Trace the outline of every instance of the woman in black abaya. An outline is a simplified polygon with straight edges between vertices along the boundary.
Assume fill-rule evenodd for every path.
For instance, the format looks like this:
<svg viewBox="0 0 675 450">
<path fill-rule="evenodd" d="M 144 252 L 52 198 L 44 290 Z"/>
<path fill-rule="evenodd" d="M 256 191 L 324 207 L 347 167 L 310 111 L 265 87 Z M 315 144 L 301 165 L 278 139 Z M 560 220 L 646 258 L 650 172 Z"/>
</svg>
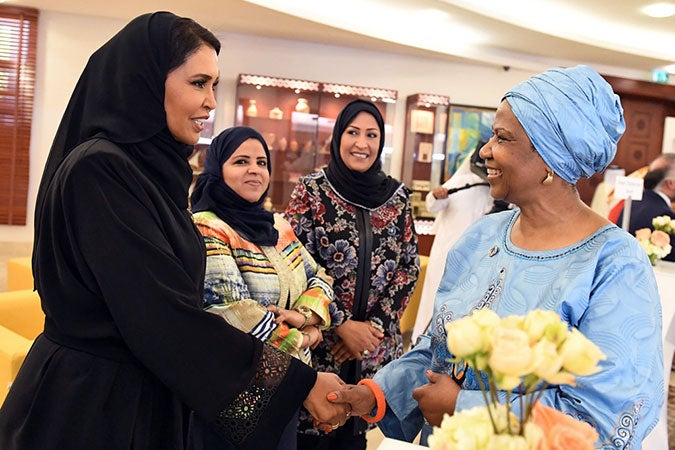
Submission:
<svg viewBox="0 0 675 450">
<path fill-rule="evenodd" d="M 0 449 L 185 449 L 190 408 L 239 448 L 270 448 L 303 400 L 324 421 L 343 423 L 346 408 L 332 409 L 325 404 L 325 394 L 340 385 L 337 377 L 319 373 L 226 324 L 222 319 L 201 310 L 205 255 L 202 241 L 187 210 L 187 193 L 192 174 L 187 161 L 210 110 L 216 107 L 213 90 L 218 78 L 217 54 L 221 45 L 213 34 L 191 20 L 163 12 L 139 16 L 92 55 L 74 91 L 50 151 L 37 197 L 33 265 L 35 282 L 46 318 L 44 331 L 35 341 L 0 411 Z"/>
</svg>

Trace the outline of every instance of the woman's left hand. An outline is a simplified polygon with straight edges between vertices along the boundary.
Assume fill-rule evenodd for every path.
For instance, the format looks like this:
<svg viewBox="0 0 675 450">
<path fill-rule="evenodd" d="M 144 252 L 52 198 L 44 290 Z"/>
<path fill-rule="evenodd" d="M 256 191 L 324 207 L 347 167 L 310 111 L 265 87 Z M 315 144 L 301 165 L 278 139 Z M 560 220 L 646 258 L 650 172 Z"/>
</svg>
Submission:
<svg viewBox="0 0 675 450">
<path fill-rule="evenodd" d="M 337 334 L 343 341 L 338 343 L 330 350 L 337 363 L 341 364 L 347 360 L 354 359 L 361 360 L 370 353 L 375 351 L 382 341 L 385 334 L 371 325 L 370 321 L 357 321 L 349 319 L 335 329 Z"/>
<path fill-rule="evenodd" d="M 279 324 L 283 322 L 287 323 L 290 327 L 295 328 L 300 328 L 305 322 L 305 316 L 297 311 L 280 308 L 276 305 L 270 305 L 266 308 L 270 311 L 275 315 L 275 323 Z"/>
<path fill-rule="evenodd" d="M 321 331 L 315 326 L 308 326 L 303 329 L 302 333 L 307 336 L 307 345 L 303 345 L 303 348 L 308 346 L 311 350 L 315 349 L 318 344 L 323 341 L 323 335 Z"/>
<path fill-rule="evenodd" d="M 413 392 L 413 398 L 418 401 L 419 407 L 424 417 L 428 423 L 434 426 L 440 426 L 444 413 L 453 415 L 457 397 L 461 389 L 459 385 L 448 375 L 437 373 L 427 370 L 426 374 L 430 383 L 417 388 Z"/>
<path fill-rule="evenodd" d="M 344 342 L 345 341 L 338 341 L 331 349 L 331 353 L 336 363 L 341 364 L 348 360 L 358 359 L 361 360 L 363 355 L 359 354 L 352 353 Z"/>
</svg>

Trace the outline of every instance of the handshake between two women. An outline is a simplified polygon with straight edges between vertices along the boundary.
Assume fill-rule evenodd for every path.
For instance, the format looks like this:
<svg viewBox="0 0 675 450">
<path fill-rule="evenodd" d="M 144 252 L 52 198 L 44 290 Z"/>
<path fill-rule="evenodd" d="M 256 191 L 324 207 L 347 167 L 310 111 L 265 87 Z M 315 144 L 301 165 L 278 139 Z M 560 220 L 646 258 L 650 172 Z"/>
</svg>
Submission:
<svg viewBox="0 0 675 450">
<path fill-rule="evenodd" d="M 314 418 L 316 427 L 326 430 L 334 430 L 345 423 L 351 416 L 360 417 L 371 423 L 379 422 L 384 417 L 386 410 L 386 402 L 384 394 L 375 381 L 371 379 L 363 379 L 356 385 L 345 384 L 337 375 L 331 373 L 319 372 L 316 384 L 305 401 L 305 406 Z M 426 421 L 432 425 L 439 427 L 444 414 L 453 414 L 458 394 L 461 389 L 460 385 L 449 376 L 427 370 L 425 373 L 428 383 L 413 389 L 412 394 Z"/>
<path fill-rule="evenodd" d="M 326 431 L 334 430 L 343 425 L 352 416 L 360 416 L 368 422 L 375 422 L 380 421 L 386 409 L 384 397 L 379 389 L 371 379 L 363 379 L 356 385 L 348 385 L 334 373 L 318 372 L 317 381 L 304 402 L 304 406 L 312 415 L 315 421 L 315 426 Z M 375 417 L 369 414 L 376 410 Z"/>
</svg>

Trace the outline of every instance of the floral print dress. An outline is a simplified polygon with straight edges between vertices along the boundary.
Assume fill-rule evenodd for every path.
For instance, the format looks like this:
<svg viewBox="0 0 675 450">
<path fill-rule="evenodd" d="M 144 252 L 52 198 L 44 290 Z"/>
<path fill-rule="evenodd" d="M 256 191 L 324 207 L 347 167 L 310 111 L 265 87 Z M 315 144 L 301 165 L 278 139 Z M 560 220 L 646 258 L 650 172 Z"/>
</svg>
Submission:
<svg viewBox="0 0 675 450">
<path fill-rule="evenodd" d="M 324 334 L 324 340 L 312 353 L 312 365 L 316 370 L 340 373 L 341 368 L 329 351 L 340 340 L 334 329 L 349 319 L 364 321 L 369 320 L 384 330 L 385 337 L 377 349 L 364 358 L 357 370 L 358 378 L 371 378 L 377 370 L 403 354 L 403 348 L 400 319 L 414 289 L 419 271 L 418 245 L 409 200 L 410 192 L 403 184 L 387 202 L 372 210 L 358 207 L 342 199 L 329 183 L 322 171 L 301 178 L 295 188 L 285 214 L 297 236 L 314 258 L 334 279 L 334 300 L 329 307 L 332 325 Z M 300 432 L 318 434 L 306 412 L 301 410 Z M 345 379 L 349 383 L 355 383 L 358 379 Z"/>
</svg>

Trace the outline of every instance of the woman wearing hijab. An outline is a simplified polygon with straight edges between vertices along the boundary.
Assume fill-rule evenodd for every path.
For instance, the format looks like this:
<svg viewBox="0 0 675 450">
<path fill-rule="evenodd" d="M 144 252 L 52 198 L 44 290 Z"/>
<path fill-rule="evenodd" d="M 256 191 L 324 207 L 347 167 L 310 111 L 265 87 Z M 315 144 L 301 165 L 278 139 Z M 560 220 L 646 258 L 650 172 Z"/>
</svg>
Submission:
<svg viewBox="0 0 675 450">
<path fill-rule="evenodd" d="M 379 372 L 373 379 L 386 396 L 387 410 L 379 425 L 386 435 L 410 441 L 418 434 L 425 420 L 438 427 L 444 414 L 484 405 L 476 373 L 469 368 L 461 378 L 447 349 L 445 324 L 487 307 L 501 316 L 525 314 L 534 309 L 552 310 L 597 345 L 607 357 L 596 374 L 577 377 L 577 385 L 548 385 L 540 399 L 544 405 L 555 408 L 593 426 L 600 436 L 595 448 L 641 448 L 642 440 L 658 421 L 663 395 L 663 362 L 661 346 L 661 309 L 655 278 L 646 253 L 634 238 L 582 203 L 575 186 L 578 179 L 602 172 L 615 156 L 617 143 L 626 128 L 619 98 L 600 75 L 585 65 L 567 69 L 553 68 L 520 84 L 507 92 L 499 105 L 493 127 L 494 135 L 479 152 L 485 160 L 492 197 L 515 204 L 517 209 L 484 216 L 471 226 L 450 250 L 435 303 L 435 312 L 431 328 L 414 349 Z M 376 405 L 372 391 L 363 385 L 352 390 L 336 393 L 337 401 L 351 401 L 354 415 Z M 511 409 L 518 417 L 521 403 L 517 389 L 511 395 Z"/>
<path fill-rule="evenodd" d="M 331 160 L 327 168 L 317 173 L 303 177 L 295 187 L 286 214 L 298 237 L 334 280 L 335 300 L 330 306 L 333 325 L 324 335 L 324 340 L 312 353 L 313 364 L 317 369 L 338 373 L 347 383 L 354 383 L 364 377 L 371 377 L 378 369 L 404 353 L 399 322 L 415 285 L 419 270 L 418 248 L 409 199 L 410 192 L 402 183 L 382 173 L 380 158 L 384 143 L 384 123 L 381 113 L 373 103 L 356 99 L 343 109 L 336 120 L 331 141 Z M 326 435 L 312 427 L 311 418 L 301 410 L 298 441 L 298 449 L 326 448 L 343 449 L 365 449 L 368 424 L 359 417 L 351 418 L 345 426 Z"/>
<path fill-rule="evenodd" d="M 297 239 L 289 223 L 281 217 L 263 209 L 262 204 L 267 195 L 271 172 L 270 155 L 266 142 L 258 132 L 248 127 L 234 127 L 226 130 L 215 138 L 207 150 L 203 172 L 198 177 L 191 200 L 195 223 L 204 238 L 207 253 L 204 298 L 204 304 L 207 310 L 223 317 L 234 326 L 263 340 L 310 365 L 310 347 L 315 347 L 322 338 L 322 330 L 330 325 L 328 306 L 333 296 L 332 281 Z M 296 450 L 297 417 L 290 422 L 276 449 Z M 212 449 L 235 448 L 227 445 L 215 435 L 204 430 L 205 448 Z"/>
<path fill-rule="evenodd" d="M 222 318 L 206 313 L 201 308 L 205 259 L 203 242 L 187 209 L 187 194 L 192 174 L 187 160 L 210 112 L 216 106 L 213 90 L 219 77 L 217 57 L 220 45 L 214 35 L 191 20 L 163 12 L 139 16 L 91 56 L 73 92 L 49 154 L 37 198 L 33 262 L 34 280 L 46 316 L 44 332 L 36 339 L 0 411 L 0 446 L 3 450 L 54 449 L 185 449 L 190 409 L 194 410 L 216 430 L 243 448 L 271 448 L 296 409 L 304 402 L 317 415 L 333 421 L 344 420 L 345 407 L 330 411 L 323 403 L 328 385 L 341 386 L 333 374 L 316 374 L 311 368 L 227 324 Z"/>
</svg>

